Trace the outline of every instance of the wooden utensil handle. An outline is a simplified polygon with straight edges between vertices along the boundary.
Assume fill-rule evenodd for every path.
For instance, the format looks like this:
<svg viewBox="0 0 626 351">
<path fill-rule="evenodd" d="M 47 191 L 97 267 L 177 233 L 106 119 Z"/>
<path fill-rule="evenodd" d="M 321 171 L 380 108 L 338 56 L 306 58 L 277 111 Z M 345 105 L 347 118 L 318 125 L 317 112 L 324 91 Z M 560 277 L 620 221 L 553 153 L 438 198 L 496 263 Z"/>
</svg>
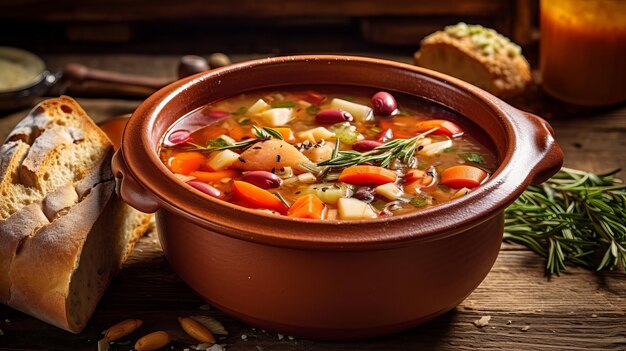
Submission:
<svg viewBox="0 0 626 351">
<path fill-rule="evenodd" d="M 91 68 L 85 66 L 81 64 L 71 63 L 66 65 L 63 71 L 63 78 L 71 83 L 78 84 L 88 81 L 93 81 L 129 85 L 143 87 L 153 89 L 159 89 L 171 82 L 171 80 L 165 79 L 134 75 Z"/>
</svg>

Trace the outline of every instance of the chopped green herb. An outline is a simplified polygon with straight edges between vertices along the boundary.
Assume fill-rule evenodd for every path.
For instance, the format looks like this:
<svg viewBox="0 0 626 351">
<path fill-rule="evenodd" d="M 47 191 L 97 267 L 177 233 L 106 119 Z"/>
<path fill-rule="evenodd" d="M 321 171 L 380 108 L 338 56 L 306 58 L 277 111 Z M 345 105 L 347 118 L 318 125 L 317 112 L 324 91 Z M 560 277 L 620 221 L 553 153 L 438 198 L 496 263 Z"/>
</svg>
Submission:
<svg viewBox="0 0 626 351">
<path fill-rule="evenodd" d="M 251 122 L 250 118 L 246 117 L 242 117 L 237 120 L 237 123 L 241 125 L 249 125 Z"/>
<path fill-rule="evenodd" d="M 313 106 L 311 106 L 307 107 L 306 110 L 307 114 L 314 116 L 320 111 L 320 107 L 311 105 Z"/>
<path fill-rule="evenodd" d="M 233 115 L 242 115 L 246 113 L 248 109 L 246 108 L 248 107 L 241 106 L 243 107 L 239 107 L 236 111 L 232 112 Z"/>
<path fill-rule="evenodd" d="M 225 140 L 221 138 L 216 138 L 218 139 L 213 139 L 208 141 L 207 144 L 208 147 L 223 147 L 228 146 L 228 144 Z"/>
<path fill-rule="evenodd" d="M 289 101 L 278 101 L 271 103 L 271 107 L 274 108 L 287 108 L 296 107 L 296 103 Z"/>
<path fill-rule="evenodd" d="M 456 149 L 451 147 L 447 148 L 442 151 L 445 153 L 452 153 L 456 151 Z"/>
<path fill-rule="evenodd" d="M 270 136 L 280 140 L 283 140 L 283 137 L 281 133 L 274 129 L 269 127 L 263 127 L 263 131 Z M 254 126 L 254 128 L 258 128 L 259 127 Z M 269 139 L 268 137 L 267 139 Z"/>
<path fill-rule="evenodd" d="M 428 199 L 424 197 L 418 196 L 417 197 L 413 197 L 409 202 L 412 206 L 416 208 L 420 208 L 426 206 L 428 203 Z"/>
<path fill-rule="evenodd" d="M 378 127 L 374 127 L 370 128 L 370 131 L 375 134 L 378 134 L 382 132 L 382 129 Z"/>
<path fill-rule="evenodd" d="M 387 203 L 387 202 L 379 200 L 377 200 L 371 203 L 372 208 L 373 206 L 376 210 L 380 211 L 384 209 L 386 207 Z"/>
<path fill-rule="evenodd" d="M 354 99 L 354 97 L 352 96 L 344 96 L 340 99 L 348 101 L 353 101 Z"/>
<path fill-rule="evenodd" d="M 459 157 L 466 161 L 475 163 L 480 164 L 484 163 L 483 157 L 479 153 L 473 152 L 466 152 L 468 153 L 463 153 L 459 154 Z"/>
<path fill-rule="evenodd" d="M 439 184 L 437 185 L 439 189 L 445 192 L 449 192 L 450 190 L 451 189 L 447 186 L 442 184 Z"/>
<path fill-rule="evenodd" d="M 419 162 L 417 166 L 417 168 L 422 170 L 426 169 L 427 165 L 427 164 L 423 162 Z"/>
</svg>

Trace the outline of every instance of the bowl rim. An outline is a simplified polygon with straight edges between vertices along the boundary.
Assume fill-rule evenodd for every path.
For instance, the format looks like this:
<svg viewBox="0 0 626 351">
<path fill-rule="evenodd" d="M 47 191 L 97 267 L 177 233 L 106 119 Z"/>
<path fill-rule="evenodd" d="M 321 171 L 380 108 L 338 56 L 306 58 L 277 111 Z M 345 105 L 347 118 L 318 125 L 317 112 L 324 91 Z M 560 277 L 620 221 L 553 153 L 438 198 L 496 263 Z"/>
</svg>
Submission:
<svg viewBox="0 0 626 351">
<path fill-rule="evenodd" d="M 29 89 L 41 83 L 41 81 L 45 79 L 46 73 L 46 65 L 42 58 L 31 52 L 18 48 L 6 46 L 0 46 L 0 57 L 11 61 L 20 62 L 24 66 L 31 70 L 32 70 L 33 76 L 27 81 L 17 86 L 9 88 L 4 88 L 0 87 L 0 95 L 12 95 Z"/>
<path fill-rule="evenodd" d="M 402 63 L 366 57 L 327 55 L 301 55 L 268 58 L 249 61 L 198 74 L 173 83 L 154 94 L 139 106 L 130 119 L 124 132 L 120 149 L 131 177 L 156 198 L 161 208 L 212 231 L 244 240 L 297 248 L 351 250 L 397 246 L 416 241 L 438 240 L 467 230 L 497 215 L 519 196 L 534 177 L 538 161 L 545 153 L 537 143 L 529 142 L 528 128 L 536 128 L 536 123 L 523 113 L 481 89 L 447 75 Z M 405 72 L 464 95 L 486 108 L 501 125 L 507 145 L 499 166 L 487 181 L 467 195 L 423 210 L 399 216 L 356 221 L 339 220 L 327 221 L 300 219 L 266 213 L 210 197 L 185 184 L 169 172 L 150 145 L 153 141 L 148 134 L 155 127 L 158 116 L 165 108 L 188 90 L 214 80 L 225 79 L 232 75 L 249 72 L 260 67 L 286 66 L 296 64 L 357 64 Z M 528 173 L 515 172 L 513 165 L 520 163 L 528 165 Z M 254 87 L 240 91 L 255 90 L 263 87 Z M 140 139 L 141 145 L 131 142 Z M 160 138 L 167 132 L 168 124 Z"/>
</svg>

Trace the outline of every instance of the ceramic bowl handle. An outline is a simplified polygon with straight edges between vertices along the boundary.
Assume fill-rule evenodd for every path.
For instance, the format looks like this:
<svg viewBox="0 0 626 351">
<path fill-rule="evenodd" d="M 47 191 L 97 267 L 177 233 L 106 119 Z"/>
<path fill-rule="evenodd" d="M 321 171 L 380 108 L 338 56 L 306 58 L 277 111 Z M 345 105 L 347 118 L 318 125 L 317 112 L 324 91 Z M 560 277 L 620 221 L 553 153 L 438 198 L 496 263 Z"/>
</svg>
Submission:
<svg viewBox="0 0 626 351">
<path fill-rule="evenodd" d="M 137 182 L 128 169 L 126 162 L 124 159 L 122 151 L 118 150 L 113 157 L 112 164 L 112 169 L 115 176 L 117 185 L 116 190 L 119 196 L 129 205 L 138 210 L 145 213 L 155 213 L 160 207 L 159 199 L 141 185 Z"/>
<path fill-rule="evenodd" d="M 547 180 L 559 171 L 562 166 L 564 155 L 562 150 L 554 138 L 554 131 L 551 125 L 540 117 L 522 110 L 523 114 L 527 116 L 532 123 L 535 129 L 535 146 L 540 154 L 540 158 L 531 171 L 532 178 L 531 179 L 531 184 L 539 184 Z"/>
</svg>

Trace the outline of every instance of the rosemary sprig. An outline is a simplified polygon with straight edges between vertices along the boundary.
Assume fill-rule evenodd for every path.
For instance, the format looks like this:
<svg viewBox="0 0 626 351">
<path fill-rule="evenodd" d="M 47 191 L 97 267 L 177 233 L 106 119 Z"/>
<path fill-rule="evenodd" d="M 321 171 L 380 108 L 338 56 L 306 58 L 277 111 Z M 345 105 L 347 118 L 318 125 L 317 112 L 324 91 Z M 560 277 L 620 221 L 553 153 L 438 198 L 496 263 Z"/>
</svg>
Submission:
<svg viewBox="0 0 626 351">
<path fill-rule="evenodd" d="M 269 127 L 265 127 L 261 128 L 253 124 L 252 129 L 255 138 L 245 140 L 235 143 L 231 145 L 216 145 L 210 141 L 207 142 L 207 145 L 203 146 L 198 144 L 188 142 L 185 147 L 194 151 L 210 152 L 215 151 L 220 151 L 228 149 L 245 149 L 255 143 L 259 141 L 263 141 L 268 140 L 272 137 L 278 139 L 283 140 L 282 135 L 278 131 L 274 129 Z"/>
<path fill-rule="evenodd" d="M 548 274 L 558 274 L 565 270 L 568 262 L 595 270 L 612 269 L 619 265 L 626 268 L 626 185 L 619 179 L 614 176 L 619 170 L 605 174 L 596 174 L 562 167 L 560 172 L 542 185 L 529 187 L 505 212 L 505 226 L 504 241 L 521 243 L 547 259 L 546 270 Z"/>
<path fill-rule="evenodd" d="M 409 139 L 395 139 L 366 152 L 360 152 L 352 150 L 339 150 L 335 148 L 330 159 L 317 164 L 316 166 L 334 168 L 343 168 L 366 163 L 377 164 L 383 167 L 387 167 L 395 159 L 399 160 L 409 167 L 413 167 L 417 164 L 417 160 L 415 156 L 416 142 L 436 130 L 437 128 L 425 132 Z"/>
</svg>

